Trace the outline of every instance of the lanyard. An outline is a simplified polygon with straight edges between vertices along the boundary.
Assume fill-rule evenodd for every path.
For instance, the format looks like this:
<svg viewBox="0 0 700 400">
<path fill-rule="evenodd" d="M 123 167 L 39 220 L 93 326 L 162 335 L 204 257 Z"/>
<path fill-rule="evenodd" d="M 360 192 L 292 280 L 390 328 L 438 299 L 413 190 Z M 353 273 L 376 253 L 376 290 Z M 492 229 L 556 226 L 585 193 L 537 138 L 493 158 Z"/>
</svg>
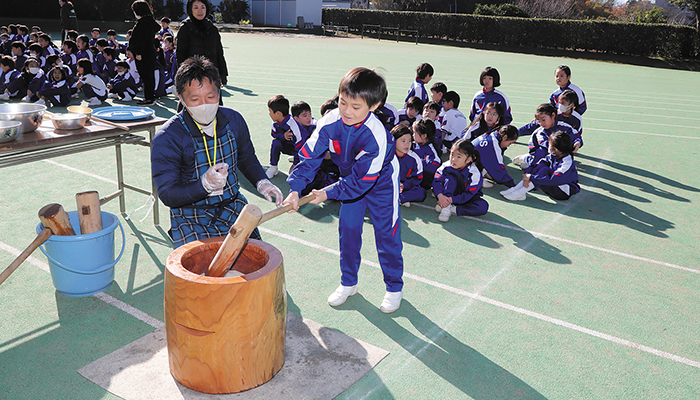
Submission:
<svg viewBox="0 0 700 400">
<path fill-rule="evenodd" d="M 213 121 L 214 135 L 213 161 L 210 157 L 207 142 L 207 135 L 203 131 L 201 127 L 198 122 L 193 120 L 202 134 L 205 148 L 205 152 L 207 156 L 208 163 L 210 167 L 213 166 L 216 161 L 217 145 L 216 122 L 216 117 Z"/>
</svg>

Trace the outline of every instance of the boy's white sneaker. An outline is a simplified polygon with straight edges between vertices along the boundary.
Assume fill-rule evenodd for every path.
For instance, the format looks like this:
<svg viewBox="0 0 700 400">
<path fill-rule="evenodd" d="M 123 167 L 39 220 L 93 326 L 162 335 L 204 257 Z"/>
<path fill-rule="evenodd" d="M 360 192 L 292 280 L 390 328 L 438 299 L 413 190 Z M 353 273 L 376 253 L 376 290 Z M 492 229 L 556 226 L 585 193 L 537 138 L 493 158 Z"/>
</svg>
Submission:
<svg viewBox="0 0 700 400">
<path fill-rule="evenodd" d="M 516 156 L 512 161 L 515 165 L 520 167 L 522 169 L 526 169 L 529 165 L 526 161 L 526 157 L 530 154 L 524 154 L 522 155 Z"/>
<path fill-rule="evenodd" d="M 108 98 L 113 99 L 117 99 L 119 96 L 115 93 L 109 93 L 108 96 Z"/>
<path fill-rule="evenodd" d="M 45 100 L 40 98 L 40 99 L 35 102 L 34 103 L 34 104 L 45 105 Z"/>
<path fill-rule="evenodd" d="M 483 181 L 482 187 L 485 188 L 491 188 L 495 185 L 490 181 L 485 179 Z"/>
<path fill-rule="evenodd" d="M 10 98 L 9 94 L 5 93 L 1 94 L 0 95 L 0 100 L 9 101 L 10 99 Z"/>
<path fill-rule="evenodd" d="M 396 311 L 400 306 L 402 298 L 402 291 L 397 292 L 386 292 L 383 300 L 380 306 L 380 311 L 384 313 L 392 313 Z"/>
<path fill-rule="evenodd" d="M 26 95 L 28 96 L 23 97 L 21 100 L 21 102 L 30 102 L 31 98 L 30 100 L 30 96 Z"/>
<path fill-rule="evenodd" d="M 438 220 L 442 222 L 448 222 L 450 217 L 452 213 L 452 205 L 449 206 L 441 209 L 440 213 L 438 217 Z"/>
<path fill-rule="evenodd" d="M 90 99 L 88 103 L 89 106 L 97 106 L 102 104 L 102 102 L 99 98 L 95 97 L 94 97 Z"/>
<path fill-rule="evenodd" d="M 442 211 L 442 207 L 438 204 L 436 204 L 435 209 L 436 212 L 440 213 Z"/>
<path fill-rule="evenodd" d="M 411 204 L 410 202 L 405 202 L 400 204 L 403 205 L 401 206 L 408 208 L 410 208 Z"/>
<path fill-rule="evenodd" d="M 349 297 L 357 293 L 357 285 L 351 286 L 346 286 L 340 285 L 328 298 L 328 304 L 335 307 L 341 305 L 345 303 L 348 298 Z"/>
<path fill-rule="evenodd" d="M 127 102 L 134 100 L 133 99 L 129 93 L 126 93 L 123 99 L 121 100 Z"/>
<path fill-rule="evenodd" d="M 279 171 L 277 166 L 270 166 L 267 170 L 266 172 L 266 176 L 270 179 L 277 175 Z"/>
<path fill-rule="evenodd" d="M 167 94 L 171 94 L 175 93 L 175 86 L 171 86 L 167 88 L 165 89 L 167 90 L 165 90 Z"/>
</svg>

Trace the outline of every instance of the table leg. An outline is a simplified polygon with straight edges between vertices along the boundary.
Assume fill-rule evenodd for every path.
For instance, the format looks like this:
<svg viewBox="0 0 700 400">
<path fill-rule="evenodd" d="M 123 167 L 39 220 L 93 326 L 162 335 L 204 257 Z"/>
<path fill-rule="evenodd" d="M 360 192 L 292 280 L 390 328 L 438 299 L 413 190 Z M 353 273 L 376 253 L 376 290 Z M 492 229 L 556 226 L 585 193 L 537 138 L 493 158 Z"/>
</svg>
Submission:
<svg viewBox="0 0 700 400">
<path fill-rule="evenodd" d="M 151 174 L 152 194 L 155 200 L 153 204 L 153 211 L 154 225 L 159 227 L 159 202 L 157 190 L 155 183 L 152 176 Z M 152 143 L 156 132 L 156 127 L 151 127 L 148 129 L 149 135 L 149 143 L 153 144 Z"/>
<path fill-rule="evenodd" d="M 121 193 L 119 196 L 120 210 L 121 214 L 126 212 L 125 205 L 124 181 L 123 172 L 123 165 L 122 158 L 121 145 L 116 143 L 115 147 L 116 151 L 117 175 L 118 188 Z"/>
</svg>

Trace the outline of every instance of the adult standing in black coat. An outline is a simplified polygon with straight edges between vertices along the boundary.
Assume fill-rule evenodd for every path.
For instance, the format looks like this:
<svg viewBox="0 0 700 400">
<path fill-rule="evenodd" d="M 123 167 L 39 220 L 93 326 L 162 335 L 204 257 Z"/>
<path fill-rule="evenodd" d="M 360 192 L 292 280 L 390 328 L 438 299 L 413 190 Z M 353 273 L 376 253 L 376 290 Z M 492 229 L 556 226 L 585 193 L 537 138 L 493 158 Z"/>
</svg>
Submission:
<svg viewBox="0 0 700 400">
<path fill-rule="evenodd" d="M 58 0 L 59 5 L 61 8 L 60 12 L 61 28 L 62 26 L 61 35 L 61 41 L 65 41 L 66 37 L 65 35 L 68 30 L 74 30 L 79 31 L 78 22 L 74 7 L 71 1 L 63 0 Z"/>
<path fill-rule="evenodd" d="M 218 68 L 222 84 L 226 86 L 228 73 L 220 35 L 217 28 L 207 16 L 212 7 L 207 0 L 188 0 L 186 6 L 188 18 L 183 21 L 177 34 L 177 43 L 176 52 L 178 65 L 182 64 L 186 59 L 195 55 L 200 55 L 206 57 Z"/>
<path fill-rule="evenodd" d="M 136 67 L 143 83 L 144 99 L 136 103 L 139 105 L 153 105 L 155 100 L 154 96 L 155 82 L 156 50 L 154 46 L 154 40 L 156 33 L 160 30 L 160 26 L 153 17 L 150 7 L 146 1 L 138 0 L 132 3 L 131 8 L 137 19 L 137 21 L 133 29 L 129 43 L 129 47 L 135 58 Z"/>
</svg>

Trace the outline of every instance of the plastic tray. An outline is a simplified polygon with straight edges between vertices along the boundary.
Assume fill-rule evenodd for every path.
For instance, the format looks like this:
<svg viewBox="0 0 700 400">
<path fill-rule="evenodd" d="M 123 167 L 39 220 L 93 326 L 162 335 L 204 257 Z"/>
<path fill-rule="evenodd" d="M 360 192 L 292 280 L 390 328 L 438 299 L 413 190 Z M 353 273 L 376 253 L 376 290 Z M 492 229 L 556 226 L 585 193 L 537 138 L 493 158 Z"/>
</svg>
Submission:
<svg viewBox="0 0 700 400">
<path fill-rule="evenodd" d="M 154 114 L 154 110 L 145 107 L 125 106 L 113 106 L 111 107 L 105 107 L 96 109 L 92 112 L 92 116 L 112 121 L 127 121 L 138 120 L 148 118 Z"/>
</svg>

